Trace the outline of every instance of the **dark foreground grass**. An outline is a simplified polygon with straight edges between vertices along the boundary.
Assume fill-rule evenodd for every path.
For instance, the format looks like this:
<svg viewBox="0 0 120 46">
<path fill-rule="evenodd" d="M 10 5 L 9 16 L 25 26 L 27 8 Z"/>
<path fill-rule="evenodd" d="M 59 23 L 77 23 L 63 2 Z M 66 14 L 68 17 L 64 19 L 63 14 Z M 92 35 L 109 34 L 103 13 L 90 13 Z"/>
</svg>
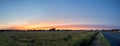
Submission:
<svg viewBox="0 0 120 46">
<path fill-rule="evenodd" d="M 92 39 L 95 37 L 96 33 L 97 32 L 37 32 L 33 31 L 35 32 L 0 32 L 0 46 L 89 46 L 89 44 L 90 44 Z"/>
</svg>

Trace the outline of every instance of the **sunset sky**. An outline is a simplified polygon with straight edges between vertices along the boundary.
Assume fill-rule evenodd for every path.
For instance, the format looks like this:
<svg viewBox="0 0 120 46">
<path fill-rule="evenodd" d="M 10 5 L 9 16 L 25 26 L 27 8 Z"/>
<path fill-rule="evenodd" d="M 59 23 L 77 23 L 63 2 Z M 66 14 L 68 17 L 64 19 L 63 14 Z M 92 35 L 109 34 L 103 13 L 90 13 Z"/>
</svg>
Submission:
<svg viewBox="0 0 120 46">
<path fill-rule="evenodd" d="M 63 29 L 120 29 L 120 0 L 0 0 L 0 29 L 21 29 L 19 30 L 24 29 L 48 29 L 52 28 Z"/>
</svg>

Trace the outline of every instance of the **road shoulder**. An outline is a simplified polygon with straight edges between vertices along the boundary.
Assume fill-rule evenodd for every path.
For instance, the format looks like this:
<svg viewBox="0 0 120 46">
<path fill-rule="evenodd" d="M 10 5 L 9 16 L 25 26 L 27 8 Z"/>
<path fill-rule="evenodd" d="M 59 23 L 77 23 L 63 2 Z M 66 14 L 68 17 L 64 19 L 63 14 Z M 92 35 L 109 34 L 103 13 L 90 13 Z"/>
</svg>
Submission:
<svg viewBox="0 0 120 46">
<path fill-rule="evenodd" d="M 93 46 L 111 46 L 109 42 L 100 31 L 99 34 L 98 34 L 93 42 Z"/>
</svg>

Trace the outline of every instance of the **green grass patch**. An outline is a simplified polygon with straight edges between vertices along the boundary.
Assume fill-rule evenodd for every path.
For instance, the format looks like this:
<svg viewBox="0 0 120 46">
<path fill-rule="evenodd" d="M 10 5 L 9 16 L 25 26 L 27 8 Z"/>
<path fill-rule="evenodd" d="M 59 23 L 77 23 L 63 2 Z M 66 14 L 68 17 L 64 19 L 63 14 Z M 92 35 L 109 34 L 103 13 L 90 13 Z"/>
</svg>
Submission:
<svg viewBox="0 0 120 46">
<path fill-rule="evenodd" d="M 103 46 L 111 46 L 109 42 L 100 31 L 99 35 L 100 39 L 98 40 L 100 40 L 100 44 Z"/>
<path fill-rule="evenodd" d="M 90 46 L 92 42 L 92 41 L 95 37 L 97 34 L 97 32 L 93 32 L 89 33 L 85 35 L 81 38 L 81 37 L 78 38 L 74 41 L 73 46 Z"/>
</svg>

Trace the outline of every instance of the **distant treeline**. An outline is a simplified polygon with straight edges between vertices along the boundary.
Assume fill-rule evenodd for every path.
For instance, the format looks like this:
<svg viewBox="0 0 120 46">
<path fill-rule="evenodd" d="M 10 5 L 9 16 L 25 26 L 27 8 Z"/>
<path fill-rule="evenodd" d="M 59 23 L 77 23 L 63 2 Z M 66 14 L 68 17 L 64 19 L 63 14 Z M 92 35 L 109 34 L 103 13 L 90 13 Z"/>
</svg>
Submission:
<svg viewBox="0 0 120 46">
<path fill-rule="evenodd" d="M 106 30 L 72 30 L 64 29 L 66 30 L 61 30 L 54 28 L 52 28 L 48 30 L 0 30 L 1 31 L 111 31 L 120 32 L 120 29 L 116 29 Z"/>
</svg>

